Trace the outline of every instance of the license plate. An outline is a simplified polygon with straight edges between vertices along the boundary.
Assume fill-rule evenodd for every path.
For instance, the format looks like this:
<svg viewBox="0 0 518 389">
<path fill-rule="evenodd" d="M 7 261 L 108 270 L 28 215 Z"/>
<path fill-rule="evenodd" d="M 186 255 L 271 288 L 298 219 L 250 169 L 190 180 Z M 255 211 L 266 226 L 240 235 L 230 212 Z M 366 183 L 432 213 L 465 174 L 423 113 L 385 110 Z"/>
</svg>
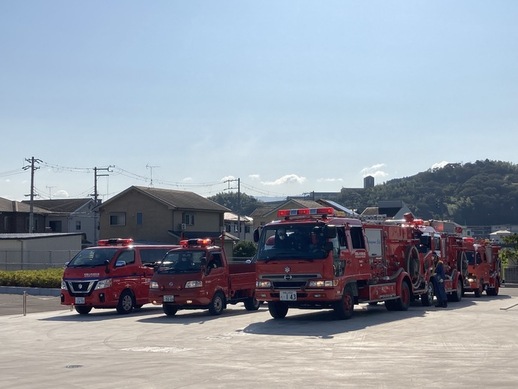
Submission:
<svg viewBox="0 0 518 389">
<path fill-rule="evenodd" d="M 163 302 L 174 302 L 174 296 L 172 295 L 164 295 L 163 298 Z"/>
<path fill-rule="evenodd" d="M 295 291 L 280 291 L 280 300 L 283 301 L 296 301 L 297 299 L 297 292 Z"/>
<path fill-rule="evenodd" d="M 85 297 L 75 297 L 75 304 L 77 305 L 81 304 L 85 304 Z"/>
</svg>

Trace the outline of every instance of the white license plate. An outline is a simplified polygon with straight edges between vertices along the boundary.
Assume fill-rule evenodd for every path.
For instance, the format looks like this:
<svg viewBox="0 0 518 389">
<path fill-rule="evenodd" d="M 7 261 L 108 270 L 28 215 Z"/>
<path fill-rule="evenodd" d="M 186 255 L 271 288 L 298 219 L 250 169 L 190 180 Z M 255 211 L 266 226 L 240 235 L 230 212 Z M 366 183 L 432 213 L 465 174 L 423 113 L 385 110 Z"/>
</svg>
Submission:
<svg viewBox="0 0 518 389">
<path fill-rule="evenodd" d="M 296 301 L 297 299 L 297 292 L 295 291 L 280 291 L 280 300 L 283 301 Z"/>
<path fill-rule="evenodd" d="M 172 295 L 164 295 L 163 298 L 163 302 L 174 302 L 174 296 Z"/>
<path fill-rule="evenodd" d="M 75 297 L 75 304 L 77 305 L 81 304 L 85 304 L 85 297 Z"/>
</svg>

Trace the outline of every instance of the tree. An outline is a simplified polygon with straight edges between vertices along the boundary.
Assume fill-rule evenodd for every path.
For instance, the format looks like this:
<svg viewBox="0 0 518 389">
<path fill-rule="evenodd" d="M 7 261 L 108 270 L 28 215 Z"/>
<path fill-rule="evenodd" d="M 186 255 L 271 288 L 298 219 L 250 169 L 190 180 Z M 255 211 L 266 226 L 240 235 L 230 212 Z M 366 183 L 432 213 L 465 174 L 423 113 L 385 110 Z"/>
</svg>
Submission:
<svg viewBox="0 0 518 389">
<path fill-rule="evenodd" d="M 236 258 L 236 257 L 241 258 L 249 258 L 255 255 L 257 249 L 254 243 L 252 242 L 247 241 L 243 241 L 236 244 L 233 249 L 233 257 Z"/>
<path fill-rule="evenodd" d="M 502 262 L 502 265 L 506 265 L 510 263 L 518 264 L 518 234 L 513 234 L 511 235 L 502 237 L 505 247 L 502 248 L 499 253 L 499 256 Z"/>
<path fill-rule="evenodd" d="M 253 197 L 248 195 L 244 193 L 239 194 L 236 192 L 230 192 L 226 193 L 219 193 L 215 195 L 207 198 L 217 203 L 230 209 L 234 213 L 238 213 L 243 216 L 252 214 L 251 213 L 262 203 Z"/>
</svg>

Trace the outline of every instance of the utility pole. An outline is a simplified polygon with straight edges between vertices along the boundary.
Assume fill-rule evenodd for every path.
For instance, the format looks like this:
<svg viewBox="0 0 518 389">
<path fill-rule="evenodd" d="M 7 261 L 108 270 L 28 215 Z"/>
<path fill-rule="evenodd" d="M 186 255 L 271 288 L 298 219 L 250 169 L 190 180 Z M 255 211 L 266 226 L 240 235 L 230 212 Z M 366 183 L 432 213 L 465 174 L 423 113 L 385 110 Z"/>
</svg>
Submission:
<svg viewBox="0 0 518 389">
<path fill-rule="evenodd" d="M 240 178 L 236 178 L 238 179 L 235 179 L 224 181 L 229 184 L 227 189 L 235 189 L 234 187 L 230 187 L 230 182 L 236 182 L 237 180 L 238 198 L 238 207 L 237 214 L 238 218 L 237 222 L 238 226 L 238 237 L 241 241 L 241 221 L 240 217 L 241 209 L 241 203 L 240 184 Z"/>
<path fill-rule="evenodd" d="M 98 238 L 97 239 L 98 223 L 98 213 L 97 206 L 99 205 L 98 200 L 98 187 L 97 185 L 98 177 L 104 176 L 108 176 L 110 174 L 98 174 L 98 171 L 104 171 L 111 172 L 110 168 L 112 167 L 110 166 L 109 166 L 105 168 L 100 168 L 94 167 L 94 193 L 90 195 L 94 197 L 94 202 L 95 206 L 94 211 L 94 244 L 97 242 Z"/>
<path fill-rule="evenodd" d="M 51 193 L 52 188 L 56 187 L 54 186 L 46 186 L 47 189 L 49 189 L 49 199 L 52 199 L 52 191 Z"/>
<path fill-rule="evenodd" d="M 29 226 L 29 233 L 33 233 L 34 231 L 34 220 L 33 203 L 35 194 L 34 193 L 34 171 L 40 168 L 35 166 L 36 163 L 40 163 L 43 161 L 41 160 L 33 157 L 29 159 L 27 158 L 26 157 L 25 161 L 31 164 L 23 167 L 24 170 L 31 169 L 31 182 L 30 199 L 30 203 Z"/>
</svg>

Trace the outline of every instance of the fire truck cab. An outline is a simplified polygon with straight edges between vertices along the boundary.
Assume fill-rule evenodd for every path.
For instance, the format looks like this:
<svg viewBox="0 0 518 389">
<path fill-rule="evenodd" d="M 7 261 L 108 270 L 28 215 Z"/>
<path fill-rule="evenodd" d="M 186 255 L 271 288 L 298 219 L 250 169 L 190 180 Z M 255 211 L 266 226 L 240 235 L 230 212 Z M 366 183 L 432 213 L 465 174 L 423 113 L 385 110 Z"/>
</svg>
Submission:
<svg viewBox="0 0 518 389">
<path fill-rule="evenodd" d="M 501 246 L 491 244 L 490 242 L 483 240 L 475 240 L 474 238 L 466 237 L 463 240 L 463 246 L 467 261 L 467 275 L 464 282 L 464 292 L 474 292 L 475 297 L 480 297 L 485 289 L 487 295 L 494 296 L 498 295 L 500 286 L 500 280 L 501 264 L 498 255 Z"/>
</svg>

